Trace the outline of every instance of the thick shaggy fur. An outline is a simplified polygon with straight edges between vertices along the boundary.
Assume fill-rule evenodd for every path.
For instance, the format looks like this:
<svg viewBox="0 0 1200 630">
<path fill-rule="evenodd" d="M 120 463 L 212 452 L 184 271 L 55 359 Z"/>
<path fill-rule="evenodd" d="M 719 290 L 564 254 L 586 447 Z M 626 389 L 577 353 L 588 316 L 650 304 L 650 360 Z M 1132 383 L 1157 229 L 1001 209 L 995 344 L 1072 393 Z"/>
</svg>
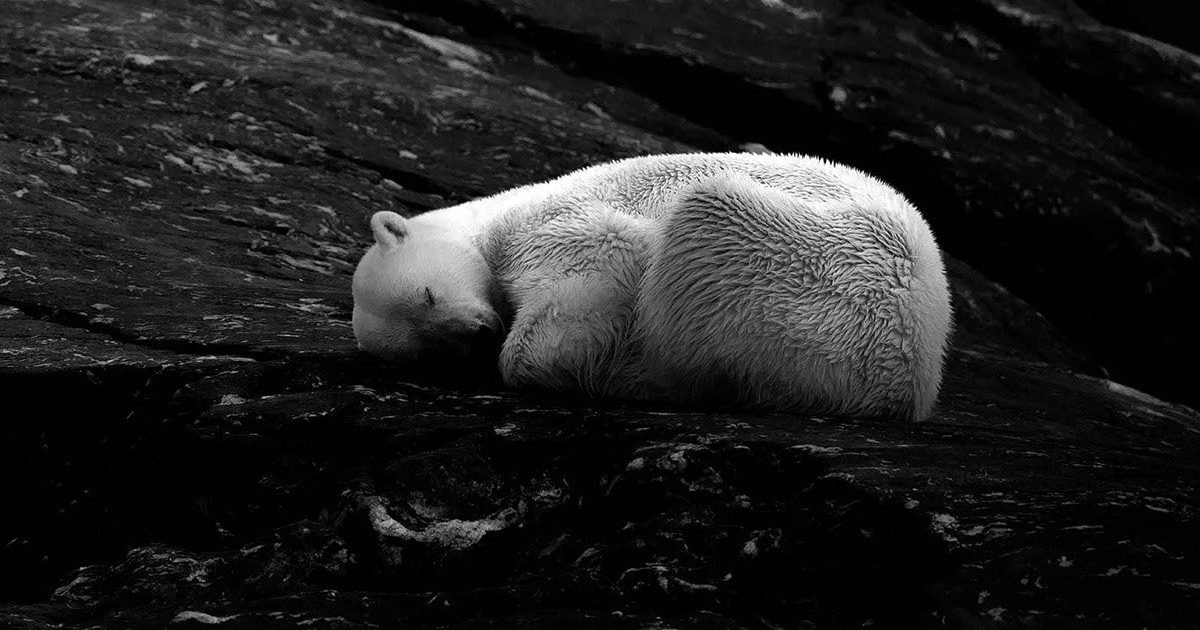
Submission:
<svg viewBox="0 0 1200 630">
<path fill-rule="evenodd" d="M 924 219 L 898 192 L 859 171 L 811 157 L 739 154 L 694 154 L 637 158 L 595 166 L 554 180 L 420 216 L 397 228 L 394 213 L 372 222 L 386 229 L 356 274 L 356 333 L 364 349 L 401 359 L 434 342 L 445 346 L 445 326 L 436 331 L 421 322 L 420 310 L 412 307 L 421 284 L 471 307 L 471 322 L 488 319 L 477 311 L 481 299 L 512 317 L 500 356 L 500 369 L 508 384 L 608 396 L 681 401 L 729 401 L 752 407 L 919 419 L 929 416 L 941 383 L 943 357 L 951 323 L 948 292 L 939 250 Z M 416 245 L 434 238 L 446 241 L 444 259 L 415 261 Z M 430 269 L 424 274 L 373 269 L 382 263 Z M 358 306 L 374 302 L 360 333 Z M 478 295 L 497 285 L 502 299 Z M 402 278 L 380 292 L 380 278 Z M 476 251 L 488 265 L 485 272 L 473 258 Z M 403 329 L 403 343 L 395 343 L 395 330 Z"/>
</svg>

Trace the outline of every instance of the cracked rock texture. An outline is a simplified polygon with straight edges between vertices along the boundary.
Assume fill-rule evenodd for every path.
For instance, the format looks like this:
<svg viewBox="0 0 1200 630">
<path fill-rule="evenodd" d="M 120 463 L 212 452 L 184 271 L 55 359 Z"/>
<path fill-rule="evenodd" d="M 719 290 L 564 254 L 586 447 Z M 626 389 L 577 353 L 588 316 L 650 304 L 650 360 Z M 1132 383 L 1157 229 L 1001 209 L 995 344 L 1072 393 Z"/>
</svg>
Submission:
<svg viewBox="0 0 1200 630">
<path fill-rule="evenodd" d="M 8 0 L 0 26 L 0 489 L 0 627 L 29 628 L 719 628 L 930 627 L 981 628 L 1193 627 L 1200 613 L 1200 418 L 1194 411 L 1200 334 L 1191 302 L 1199 286 L 1200 73 L 1193 11 L 1172 3 L 1078 0 L 617 2 L 281 0 L 122 1 Z M 948 254 L 958 324 L 941 403 L 933 421 L 916 425 L 548 399 L 502 390 L 489 372 L 451 379 L 407 372 L 354 351 L 348 282 L 376 209 L 414 214 L 619 156 L 760 146 L 827 156 L 874 172 L 905 192 L 928 217 Z"/>
</svg>

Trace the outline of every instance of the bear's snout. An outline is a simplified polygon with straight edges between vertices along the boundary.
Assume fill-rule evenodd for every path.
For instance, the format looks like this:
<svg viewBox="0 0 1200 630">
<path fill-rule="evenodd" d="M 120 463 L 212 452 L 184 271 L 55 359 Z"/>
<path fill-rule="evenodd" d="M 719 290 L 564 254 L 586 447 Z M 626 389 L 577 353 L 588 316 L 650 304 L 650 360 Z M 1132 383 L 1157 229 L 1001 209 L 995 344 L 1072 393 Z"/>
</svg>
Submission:
<svg viewBox="0 0 1200 630">
<path fill-rule="evenodd" d="M 468 343 L 472 354 L 488 352 L 498 352 L 499 347 L 502 345 L 504 336 L 499 327 L 485 322 L 481 322 L 477 326 Z"/>
<path fill-rule="evenodd" d="M 505 337 L 503 326 L 498 318 L 477 317 L 443 322 L 438 328 L 437 334 L 425 340 L 414 357 L 417 363 L 434 373 L 447 372 L 460 373 L 495 367 Z"/>
<path fill-rule="evenodd" d="M 457 317 L 442 322 L 438 327 L 437 333 L 426 339 L 430 352 L 446 353 L 466 357 L 497 356 L 505 336 L 503 321 L 493 312 L 478 312 L 470 315 Z"/>
<path fill-rule="evenodd" d="M 475 316 L 462 323 L 459 336 L 463 343 L 467 354 L 475 355 L 489 353 L 497 353 L 504 339 L 503 324 L 496 315 L 489 313 Z"/>
</svg>

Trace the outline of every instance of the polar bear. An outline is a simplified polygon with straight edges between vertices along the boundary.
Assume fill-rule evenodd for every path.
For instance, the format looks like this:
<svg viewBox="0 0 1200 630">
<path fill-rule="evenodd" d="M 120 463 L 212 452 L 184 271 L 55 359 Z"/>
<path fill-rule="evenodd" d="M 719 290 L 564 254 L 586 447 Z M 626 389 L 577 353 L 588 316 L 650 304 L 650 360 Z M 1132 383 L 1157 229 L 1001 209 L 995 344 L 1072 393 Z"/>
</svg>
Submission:
<svg viewBox="0 0 1200 630">
<path fill-rule="evenodd" d="M 939 249 L 925 220 L 897 191 L 860 171 L 813 157 L 729 153 L 649 156 L 601 164 L 552 180 L 406 219 L 392 212 L 379 212 L 370 221 L 376 242 L 360 262 L 354 278 L 354 331 L 360 347 L 373 354 L 405 361 L 495 352 L 506 384 L 611 397 L 684 402 L 727 402 L 754 408 L 922 420 L 930 415 L 940 387 L 946 344 L 952 326 L 948 288 Z"/>
</svg>

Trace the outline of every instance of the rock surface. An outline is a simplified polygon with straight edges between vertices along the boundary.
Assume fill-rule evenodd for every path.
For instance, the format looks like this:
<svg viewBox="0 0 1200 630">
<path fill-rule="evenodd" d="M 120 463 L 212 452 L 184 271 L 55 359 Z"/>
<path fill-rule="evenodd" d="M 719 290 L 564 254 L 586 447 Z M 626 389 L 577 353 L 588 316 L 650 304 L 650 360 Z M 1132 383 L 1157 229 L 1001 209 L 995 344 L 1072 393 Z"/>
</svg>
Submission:
<svg viewBox="0 0 1200 630">
<path fill-rule="evenodd" d="M 846 3 L 782 1 L 668 4 L 451 1 L 390 6 L 356 1 L 8 1 L 0 28 L 0 263 L 0 487 L 7 517 L 0 526 L 0 627 L 444 628 L 1191 627 L 1200 615 L 1200 416 L 1106 379 L 1106 374 L 1173 400 L 1194 401 L 1195 364 L 1170 365 L 1200 348 L 1186 305 L 1197 284 L 1198 61 L 1164 24 L 1128 23 L 1093 0 Z M 825 155 L 876 172 L 914 198 L 949 251 L 958 328 L 940 409 L 932 422 L 915 425 L 545 399 L 503 390 L 490 377 L 442 382 L 378 362 L 353 351 L 348 278 L 367 240 L 366 217 L 384 207 L 415 213 L 614 158 L 647 153 L 733 149 L 748 143 Z"/>
</svg>

